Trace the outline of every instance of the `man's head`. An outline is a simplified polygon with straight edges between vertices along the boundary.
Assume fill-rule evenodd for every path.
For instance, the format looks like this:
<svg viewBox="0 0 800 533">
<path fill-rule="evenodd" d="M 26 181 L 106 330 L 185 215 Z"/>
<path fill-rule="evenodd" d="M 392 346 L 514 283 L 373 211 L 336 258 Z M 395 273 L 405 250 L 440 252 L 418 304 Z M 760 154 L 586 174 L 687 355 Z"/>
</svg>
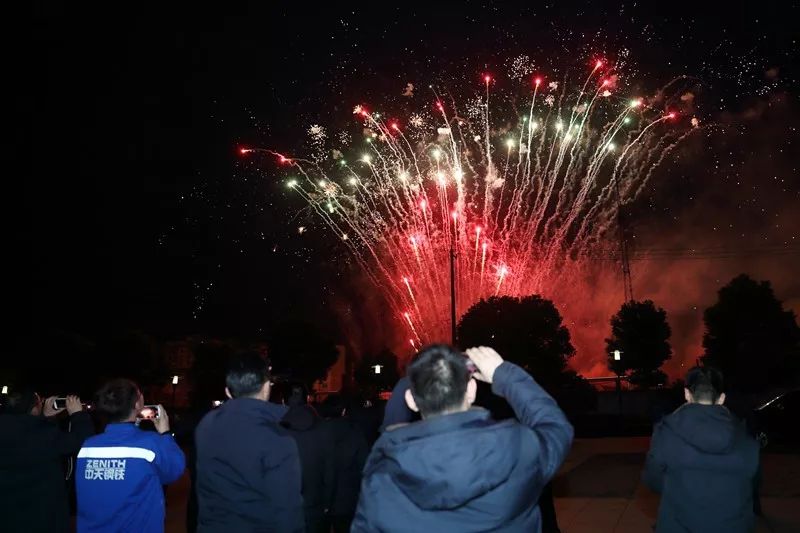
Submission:
<svg viewBox="0 0 800 533">
<path fill-rule="evenodd" d="M 268 401 L 271 387 L 268 364 L 257 352 L 243 352 L 232 357 L 229 362 L 226 375 L 226 394 L 230 398 L 248 397 Z"/>
<path fill-rule="evenodd" d="M 135 421 L 137 413 L 144 407 L 144 399 L 137 384 L 129 379 L 120 378 L 109 381 L 98 390 L 95 397 L 95 408 L 108 418 L 109 423 L 115 423 Z"/>
<path fill-rule="evenodd" d="M 2 412 L 8 414 L 31 414 L 37 416 L 41 414 L 42 402 L 39 396 L 33 389 L 25 388 L 15 388 L 6 396 L 3 402 Z"/>
<path fill-rule="evenodd" d="M 305 388 L 302 384 L 292 384 L 288 398 L 286 404 L 291 407 L 301 406 L 307 404 L 308 395 Z"/>
<path fill-rule="evenodd" d="M 406 402 L 411 410 L 420 412 L 423 418 L 468 410 L 476 398 L 476 382 L 470 377 L 466 357 L 459 351 L 446 345 L 433 345 L 423 349 L 409 366 L 407 372 L 410 383 L 410 390 L 406 392 Z"/>
<path fill-rule="evenodd" d="M 725 400 L 725 395 L 723 392 L 723 377 L 721 372 L 715 368 L 706 366 L 700 367 L 698 366 L 690 370 L 687 375 L 685 383 L 685 398 L 687 402 L 708 405 L 722 405 Z"/>
</svg>

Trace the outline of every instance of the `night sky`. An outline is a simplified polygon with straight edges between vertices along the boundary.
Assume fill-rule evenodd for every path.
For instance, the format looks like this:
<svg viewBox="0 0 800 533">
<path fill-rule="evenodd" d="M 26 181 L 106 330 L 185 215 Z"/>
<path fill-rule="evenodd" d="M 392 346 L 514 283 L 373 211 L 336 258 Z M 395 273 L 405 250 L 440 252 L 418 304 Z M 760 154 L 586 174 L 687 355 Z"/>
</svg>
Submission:
<svg viewBox="0 0 800 533">
<path fill-rule="evenodd" d="M 483 70 L 502 76 L 513 58 L 525 53 L 543 66 L 588 63 L 595 56 L 628 58 L 630 74 L 650 93 L 679 74 L 697 77 L 703 90 L 695 95 L 698 117 L 717 124 L 716 134 L 687 144 L 658 173 L 653 184 L 633 208 L 637 250 L 651 250 L 650 260 L 633 262 L 636 296 L 652 298 L 669 310 L 680 360 L 697 357 L 702 309 L 714 301 L 716 290 L 741 271 L 774 282 L 778 297 L 800 310 L 800 178 L 798 171 L 798 53 L 796 25 L 800 10 L 794 2 L 734 3 L 724 8 L 703 8 L 703 3 L 597 2 L 530 2 L 527 8 L 480 2 L 367 4 L 353 7 L 258 2 L 206 11 L 192 4 L 123 10 L 37 2 L 28 41 L 17 50 L 26 62 L 32 152 L 24 165 L 24 201 L 11 206 L 27 264 L 12 291 L 21 295 L 26 335 L 56 329 L 91 335 L 113 328 L 139 329 L 165 337 L 193 334 L 252 337 L 291 317 L 311 318 L 342 337 L 341 304 L 357 298 L 344 280 L 353 270 L 336 245 L 287 193 L 271 161 L 239 156 L 241 146 L 264 146 L 292 153 L 302 147 L 309 125 L 351 122 L 353 105 L 396 98 L 408 83 L 477 83 Z M 621 286 L 609 288 L 600 300 L 620 300 Z M 581 369 L 590 370 L 592 357 L 584 353 Z M 298 225 L 309 226 L 307 234 L 298 237 Z"/>
</svg>

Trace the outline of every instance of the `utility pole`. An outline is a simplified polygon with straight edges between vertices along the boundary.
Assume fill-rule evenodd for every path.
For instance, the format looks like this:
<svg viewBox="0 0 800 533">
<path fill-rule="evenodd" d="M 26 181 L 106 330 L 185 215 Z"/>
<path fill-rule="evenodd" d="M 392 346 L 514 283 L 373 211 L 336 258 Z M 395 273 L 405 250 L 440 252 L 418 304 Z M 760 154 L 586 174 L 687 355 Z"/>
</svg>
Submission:
<svg viewBox="0 0 800 533">
<path fill-rule="evenodd" d="M 620 257 L 622 268 L 625 303 L 633 300 L 633 293 L 629 253 L 629 248 L 627 240 L 626 228 L 626 221 L 623 213 L 622 206 L 621 192 L 618 179 L 614 177 L 615 188 L 617 199 L 617 218 L 619 234 Z"/>
</svg>

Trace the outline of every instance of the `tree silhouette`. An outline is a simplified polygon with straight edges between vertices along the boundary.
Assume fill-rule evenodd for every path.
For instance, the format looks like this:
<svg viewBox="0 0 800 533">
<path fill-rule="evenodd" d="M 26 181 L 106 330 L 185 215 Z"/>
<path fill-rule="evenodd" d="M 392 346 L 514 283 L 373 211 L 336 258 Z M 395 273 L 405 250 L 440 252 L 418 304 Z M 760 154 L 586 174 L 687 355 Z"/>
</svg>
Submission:
<svg viewBox="0 0 800 533">
<path fill-rule="evenodd" d="M 482 345 L 493 347 L 505 358 L 523 367 L 538 381 L 545 384 L 557 384 L 563 381 L 566 375 L 567 359 L 576 353 L 571 343 L 569 331 L 562 323 L 562 317 L 552 302 L 536 294 L 520 298 L 505 296 L 482 300 L 471 307 L 461 319 L 458 325 L 459 344 L 465 348 Z"/>
<path fill-rule="evenodd" d="M 800 333 L 795 314 L 790 310 L 784 310 L 781 302 L 775 296 L 769 281 L 757 282 L 743 273 L 719 290 L 717 302 L 703 313 L 706 330 L 703 340 L 705 351 L 703 362 L 718 368 L 723 372 L 729 386 L 746 391 L 761 391 L 770 385 L 790 384 L 797 379 L 800 360 Z"/>
<path fill-rule="evenodd" d="M 606 350 L 608 354 L 609 368 L 620 376 L 629 373 L 630 382 L 638 387 L 645 388 L 666 383 L 667 376 L 660 369 L 663 363 L 671 357 L 672 350 L 669 341 L 671 330 L 666 318 L 666 312 L 661 308 L 657 308 L 651 300 L 641 301 L 632 300 L 623 304 L 618 313 L 611 318 L 611 337 L 606 339 Z M 622 352 L 621 361 L 615 361 L 612 353 L 615 349 Z"/>
<path fill-rule="evenodd" d="M 336 361 L 338 354 L 335 343 L 314 325 L 303 322 L 289 322 L 275 329 L 269 341 L 269 356 L 273 366 L 273 370 L 278 373 L 288 373 L 292 379 L 303 382 L 309 390 L 314 382 L 324 377 L 329 369 Z"/>
</svg>

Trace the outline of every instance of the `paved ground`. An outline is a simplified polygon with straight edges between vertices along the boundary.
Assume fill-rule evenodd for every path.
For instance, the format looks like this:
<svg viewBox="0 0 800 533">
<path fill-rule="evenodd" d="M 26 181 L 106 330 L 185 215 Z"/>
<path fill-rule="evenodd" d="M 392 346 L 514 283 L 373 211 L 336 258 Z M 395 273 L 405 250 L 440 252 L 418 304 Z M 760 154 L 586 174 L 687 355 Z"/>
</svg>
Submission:
<svg viewBox="0 0 800 533">
<path fill-rule="evenodd" d="M 658 497 L 640 484 L 639 480 L 649 442 L 648 438 L 577 439 L 569 456 L 554 483 L 555 504 L 562 533 L 650 533 L 657 514 Z M 758 533 L 787 533 L 800 531 L 800 455 L 780 454 L 763 456 L 764 480 L 762 503 L 765 515 L 758 525 Z M 186 505 L 188 490 L 188 476 L 184 476 L 179 482 L 169 488 L 166 531 L 170 533 L 184 533 Z"/>
<path fill-rule="evenodd" d="M 604 532 L 617 533 L 650 532 L 655 522 L 659 498 L 638 482 L 649 442 L 649 438 L 607 438 L 603 439 L 585 439 L 576 441 L 568 459 L 554 483 L 555 504 L 559 523 L 562 533 Z M 759 521 L 757 532 L 800 532 L 800 455 L 781 454 L 763 456 L 764 482 L 762 493 L 763 518 Z"/>
</svg>

